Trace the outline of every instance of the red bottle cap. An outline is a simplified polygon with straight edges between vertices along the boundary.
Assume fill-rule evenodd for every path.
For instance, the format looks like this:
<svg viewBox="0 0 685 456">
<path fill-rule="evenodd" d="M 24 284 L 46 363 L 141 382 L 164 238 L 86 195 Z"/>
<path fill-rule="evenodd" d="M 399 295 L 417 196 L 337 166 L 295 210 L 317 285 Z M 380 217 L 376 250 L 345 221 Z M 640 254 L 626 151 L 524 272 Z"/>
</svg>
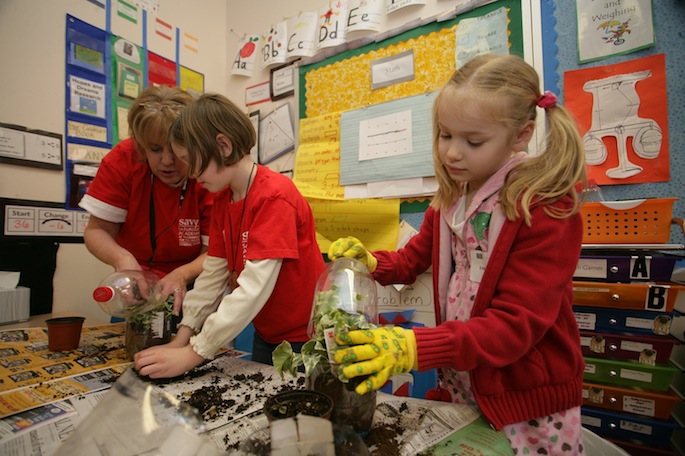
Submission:
<svg viewBox="0 0 685 456">
<path fill-rule="evenodd" d="M 95 289 L 93 293 L 93 298 L 98 302 L 107 302 L 113 298 L 114 294 L 114 288 L 107 286 L 100 286 Z"/>
</svg>

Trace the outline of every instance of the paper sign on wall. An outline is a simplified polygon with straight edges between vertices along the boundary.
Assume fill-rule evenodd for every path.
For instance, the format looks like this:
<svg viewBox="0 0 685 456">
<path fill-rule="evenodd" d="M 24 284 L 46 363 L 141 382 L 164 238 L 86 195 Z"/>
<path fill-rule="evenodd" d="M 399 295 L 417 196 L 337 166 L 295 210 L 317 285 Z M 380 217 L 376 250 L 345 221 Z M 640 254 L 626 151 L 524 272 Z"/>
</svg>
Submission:
<svg viewBox="0 0 685 456">
<path fill-rule="evenodd" d="M 264 69 L 274 65 L 282 64 L 286 62 L 287 52 L 286 53 L 287 43 L 287 37 L 286 22 L 282 21 L 271 27 L 267 36 L 262 45 L 262 50 L 261 69 Z"/>
<path fill-rule="evenodd" d="M 266 115 L 260 122 L 259 153 L 260 163 L 266 164 L 283 154 L 293 149 L 295 144 L 293 127 L 289 104 L 285 103 L 277 108 L 271 113 Z"/>
<path fill-rule="evenodd" d="M 105 85 L 97 82 L 74 76 L 70 76 L 69 81 L 69 87 L 70 101 L 69 108 L 71 112 L 76 113 L 84 114 L 101 118 L 105 118 Z"/>
<path fill-rule="evenodd" d="M 257 54 L 256 50 L 261 38 L 257 35 L 245 35 L 240 41 L 236 55 L 232 65 L 231 74 L 236 75 L 250 77 L 252 76 L 254 69 Z"/>
<path fill-rule="evenodd" d="M 348 40 L 374 32 L 380 32 L 381 26 L 384 16 L 384 0 L 349 0 L 347 18 L 346 36 Z"/>
<path fill-rule="evenodd" d="M 300 57 L 310 57 L 314 55 L 316 51 L 317 41 L 317 13 L 314 11 L 301 13 L 295 17 L 287 18 L 286 25 L 288 35 L 287 46 L 287 60 L 294 59 Z"/>
<path fill-rule="evenodd" d="M 391 13 L 397 11 L 406 7 L 418 5 L 425 5 L 427 1 L 423 0 L 386 0 L 386 13 Z"/>
<path fill-rule="evenodd" d="M 347 14 L 347 0 L 338 0 L 320 9 L 319 8 L 318 27 L 319 31 L 318 42 L 318 49 L 323 49 L 337 46 L 346 42 L 345 31 L 345 22 Z"/>
<path fill-rule="evenodd" d="M 654 24 L 652 6 L 652 0 L 629 0 L 613 1 L 577 0 L 576 6 L 577 12 L 579 61 L 583 63 L 608 57 L 613 55 L 624 54 L 648 47 L 655 43 Z"/>
<path fill-rule="evenodd" d="M 456 68 L 460 68 L 465 63 L 477 55 L 488 53 L 493 53 L 499 55 L 505 55 L 509 54 L 508 43 L 509 38 L 507 25 L 508 21 L 506 8 L 502 7 L 483 16 L 475 18 L 467 18 L 460 21 L 456 31 L 456 43 L 455 48 Z"/>
</svg>

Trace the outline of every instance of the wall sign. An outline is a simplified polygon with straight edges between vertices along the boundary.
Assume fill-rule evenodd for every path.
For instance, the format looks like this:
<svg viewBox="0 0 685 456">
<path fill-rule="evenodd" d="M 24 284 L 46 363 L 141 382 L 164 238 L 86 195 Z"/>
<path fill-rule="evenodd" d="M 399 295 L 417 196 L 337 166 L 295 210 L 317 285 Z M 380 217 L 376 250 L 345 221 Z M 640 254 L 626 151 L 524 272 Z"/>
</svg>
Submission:
<svg viewBox="0 0 685 456">
<path fill-rule="evenodd" d="M 41 238 L 47 238 L 57 242 L 76 243 L 83 242 L 83 235 L 90 216 L 86 211 L 64 210 L 64 204 L 48 202 L 0 198 L 0 214 L 3 220 L 3 229 L 0 235 L 0 239 L 12 239 L 17 240 Z"/>
<path fill-rule="evenodd" d="M 398 83 L 413 80 L 415 76 L 414 71 L 414 55 L 413 50 L 408 50 L 392 56 L 379 59 L 372 62 L 371 67 L 371 79 L 372 89 L 376 89 L 392 85 Z"/>
<path fill-rule="evenodd" d="M 293 64 L 289 64 L 272 69 L 270 75 L 270 93 L 272 101 L 276 101 L 294 94 L 295 77 L 294 66 Z"/>
<path fill-rule="evenodd" d="M 38 130 L 31 130 L 20 126 L 0 123 L 0 162 L 40 168 L 62 170 L 63 166 L 62 155 L 62 135 Z"/>
</svg>

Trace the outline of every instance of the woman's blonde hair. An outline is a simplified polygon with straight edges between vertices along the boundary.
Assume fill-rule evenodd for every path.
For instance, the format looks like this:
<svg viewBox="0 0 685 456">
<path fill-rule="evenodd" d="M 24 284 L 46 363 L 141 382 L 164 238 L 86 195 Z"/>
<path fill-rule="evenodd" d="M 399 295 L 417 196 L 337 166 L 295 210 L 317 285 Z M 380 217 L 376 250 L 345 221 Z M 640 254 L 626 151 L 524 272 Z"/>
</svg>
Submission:
<svg viewBox="0 0 685 456">
<path fill-rule="evenodd" d="M 457 110 L 461 108 L 455 100 L 475 100 L 491 118 L 493 122 L 501 123 L 508 127 L 514 135 L 522 129 L 527 122 L 536 120 L 538 101 L 541 96 L 539 77 L 535 69 L 519 57 L 511 55 L 501 56 L 489 54 L 475 57 L 455 72 L 437 96 L 433 106 L 433 154 L 436 177 L 440 186 L 431 203 L 432 207 L 442 210 L 449 208 L 464 191 L 464 183 L 456 183 L 445 170 L 438 154 L 439 126 L 438 112 L 440 107 Z M 573 204 L 570 208 L 563 210 L 546 207 L 545 211 L 551 216 L 559 218 L 570 216 L 579 210 L 580 201 L 575 187 L 579 182 L 586 183 L 585 157 L 582 141 L 573 118 L 563 106 L 556 104 L 546 109 L 547 123 L 546 147 L 544 151 L 515 166 L 508 174 L 501 192 L 500 202 L 508 219 L 513 220 L 522 215 L 526 223 L 530 224 L 530 209 L 533 204 L 549 205 L 569 194 L 573 199 Z"/>
<path fill-rule="evenodd" d="M 169 129 L 181 112 L 185 108 L 193 102 L 194 97 L 179 87 L 161 86 L 149 86 L 135 99 L 128 113 L 129 134 L 134 140 L 143 160 L 145 156 L 143 151 L 150 148 L 151 144 L 159 141 L 166 143 Z"/>
<path fill-rule="evenodd" d="M 178 117 L 172 126 L 169 134 L 170 142 L 186 147 L 189 157 L 189 171 L 190 175 L 200 174 L 205 171 L 209 164 L 214 161 L 220 169 L 236 163 L 249 154 L 256 142 L 256 134 L 252 123 L 246 114 L 239 109 L 236 105 L 224 96 L 219 94 L 208 93 L 202 95 Z M 232 144 L 232 154 L 225 158 L 217 140 L 217 134 L 222 134 L 229 138 Z"/>
</svg>

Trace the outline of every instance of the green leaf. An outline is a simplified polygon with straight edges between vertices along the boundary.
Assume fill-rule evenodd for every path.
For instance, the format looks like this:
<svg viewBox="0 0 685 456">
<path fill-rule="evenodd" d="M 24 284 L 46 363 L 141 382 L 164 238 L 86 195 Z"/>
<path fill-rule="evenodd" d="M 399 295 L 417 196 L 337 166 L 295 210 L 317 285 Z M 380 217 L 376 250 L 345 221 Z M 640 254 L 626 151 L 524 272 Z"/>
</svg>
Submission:
<svg viewBox="0 0 685 456">
<path fill-rule="evenodd" d="M 272 353 L 272 357 L 275 369 L 280 375 L 283 380 L 285 371 L 293 376 L 297 376 L 296 371 L 297 367 L 294 363 L 294 355 L 292 347 L 288 341 L 284 341 L 275 348 Z"/>
<path fill-rule="evenodd" d="M 300 353 L 294 353 L 289 342 L 284 341 L 274 350 L 272 355 L 275 368 L 283 379 L 286 372 L 296 377 L 298 367 L 304 365 L 305 375 L 309 376 L 319 364 L 330 365 L 328 354 L 325 343 L 324 330 L 333 327 L 336 333 L 346 332 L 350 330 L 375 328 L 374 324 L 369 324 L 363 314 L 351 314 L 341 308 L 354 308 L 354 306 L 343 303 L 340 295 L 341 289 L 333 283 L 330 290 L 316 293 L 313 304 L 314 310 L 312 320 L 314 332 L 309 341 L 304 344 Z M 364 297 L 355 295 L 354 300 L 360 300 Z"/>
</svg>

